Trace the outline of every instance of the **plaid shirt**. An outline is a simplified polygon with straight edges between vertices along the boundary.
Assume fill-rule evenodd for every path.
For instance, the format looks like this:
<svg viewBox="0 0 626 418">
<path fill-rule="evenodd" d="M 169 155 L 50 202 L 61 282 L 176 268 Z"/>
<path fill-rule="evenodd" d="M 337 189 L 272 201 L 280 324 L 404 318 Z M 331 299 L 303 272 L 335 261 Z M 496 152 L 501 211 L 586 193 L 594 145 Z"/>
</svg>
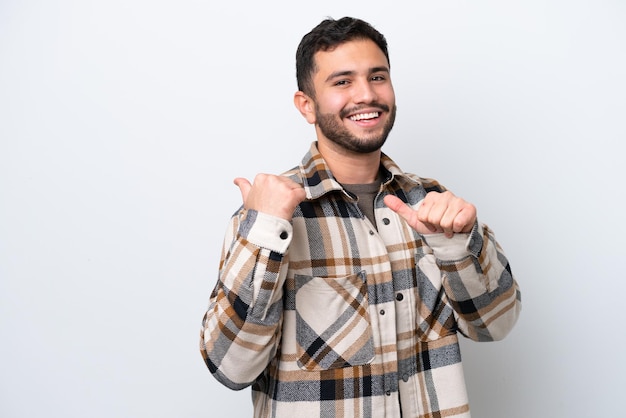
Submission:
<svg viewBox="0 0 626 418">
<path fill-rule="evenodd" d="M 469 417 L 469 409 L 457 336 L 458 332 L 478 342 L 501 339 L 512 329 L 521 308 L 520 293 L 503 252 L 488 227 L 477 222 L 470 233 L 447 238 L 443 234 L 419 235 L 383 203 L 383 197 L 391 192 L 415 208 L 428 192 L 446 190 L 435 181 L 404 173 L 384 153 L 380 162 L 384 180 L 374 204 L 375 226 L 360 212 L 355 199 L 336 181 L 313 143 L 300 166 L 284 174 L 305 187 L 307 199 L 298 206 L 291 222 L 243 208 L 233 216 L 225 238 L 217 284 L 211 294 L 209 307 L 202 323 L 200 350 L 210 371 L 221 383 L 235 390 L 252 385 L 254 417 Z"/>
</svg>

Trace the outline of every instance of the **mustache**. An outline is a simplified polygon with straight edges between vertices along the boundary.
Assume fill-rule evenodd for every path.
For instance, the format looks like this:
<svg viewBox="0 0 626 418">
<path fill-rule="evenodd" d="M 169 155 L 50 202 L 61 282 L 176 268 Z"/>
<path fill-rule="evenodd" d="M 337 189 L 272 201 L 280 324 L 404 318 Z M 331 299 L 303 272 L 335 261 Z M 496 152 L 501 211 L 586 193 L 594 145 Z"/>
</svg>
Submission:
<svg viewBox="0 0 626 418">
<path fill-rule="evenodd" d="M 367 105 L 356 107 L 349 109 L 345 109 L 340 112 L 340 118 L 344 118 L 351 114 L 358 113 L 360 110 L 365 109 L 377 108 L 382 111 L 389 112 L 390 108 L 386 105 L 381 103 L 374 102 Z"/>
</svg>

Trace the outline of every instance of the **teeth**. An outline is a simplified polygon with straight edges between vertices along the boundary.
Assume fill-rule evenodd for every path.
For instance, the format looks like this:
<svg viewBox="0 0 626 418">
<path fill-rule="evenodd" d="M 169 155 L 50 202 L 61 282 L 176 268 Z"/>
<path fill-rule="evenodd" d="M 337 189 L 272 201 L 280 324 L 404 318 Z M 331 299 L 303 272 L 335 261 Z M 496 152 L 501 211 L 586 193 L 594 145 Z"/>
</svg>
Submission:
<svg viewBox="0 0 626 418">
<path fill-rule="evenodd" d="M 350 120 L 355 121 L 363 120 L 366 119 L 370 119 L 375 118 L 379 116 L 379 113 L 377 112 L 372 112 L 370 113 L 360 114 L 354 115 L 350 117 Z"/>
</svg>

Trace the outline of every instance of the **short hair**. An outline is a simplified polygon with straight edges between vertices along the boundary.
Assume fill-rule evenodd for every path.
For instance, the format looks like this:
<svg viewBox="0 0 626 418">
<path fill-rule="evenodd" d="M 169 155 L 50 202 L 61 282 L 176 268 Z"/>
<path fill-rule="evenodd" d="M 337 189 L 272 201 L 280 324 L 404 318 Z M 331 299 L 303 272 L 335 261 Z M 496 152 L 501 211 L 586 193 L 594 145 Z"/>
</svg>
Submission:
<svg viewBox="0 0 626 418">
<path fill-rule="evenodd" d="M 316 66 L 314 56 L 318 51 L 328 51 L 346 42 L 357 39 L 370 39 L 382 50 L 389 64 L 389 56 L 387 42 L 384 36 L 370 24 L 360 19 L 349 17 L 344 17 L 338 20 L 328 18 L 324 20 L 303 37 L 297 49 L 296 56 L 296 76 L 298 89 L 311 97 L 315 97 L 312 79 L 316 70 Z"/>
</svg>

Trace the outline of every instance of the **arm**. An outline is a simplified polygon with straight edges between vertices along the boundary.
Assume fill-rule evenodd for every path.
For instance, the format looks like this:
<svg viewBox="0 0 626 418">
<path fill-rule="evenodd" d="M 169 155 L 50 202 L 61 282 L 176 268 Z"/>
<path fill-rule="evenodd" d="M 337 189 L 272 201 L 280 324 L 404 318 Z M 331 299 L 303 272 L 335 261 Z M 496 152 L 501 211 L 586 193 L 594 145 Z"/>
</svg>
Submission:
<svg viewBox="0 0 626 418">
<path fill-rule="evenodd" d="M 202 322 L 200 349 L 208 368 L 220 382 L 232 389 L 241 389 L 253 383 L 272 359 L 280 342 L 280 329 L 282 322 L 282 303 L 283 287 L 288 267 L 287 253 L 292 234 L 291 217 L 295 208 L 304 197 L 304 191 L 299 185 L 284 177 L 258 175 L 253 186 L 246 179 L 236 179 L 235 183 L 239 186 L 245 207 L 232 219 L 224 241 L 217 284 L 211 295 L 209 306 Z"/>
<path fill-rule="evenodd" d="M 521 302 L 519 288 L 512 275 L 508 261 L 490 229 L 476 220 L 476 207 L 447 191 L 428 193 L 423 201 L 414 209 L 410 207 L 393 195 L 385 196 L 386 205 L 405 219 L 410 226 L 418 232 L 432 249 L 442 274 L 444 290 L 455 313 L 459 330 L 469 338 L 479 341 L 499 340 L 506 336 L 517 320 L 521 307 Z"/>
<path fill-rule="evenodd" d="M 503 339 L 515 325 L 521 309 L 521 295 L 518 285 L 513 276 L 508 261 L 491 230 L 487 226 L 476 222 L 470 233 L 455 234 L 451 239 L 442 234 L 425 235 L 424 239 L 432 249 L 443 276 L 443 286 L 450 303 L 454 310 L 459 330 L 468 337 L 477 341 L 491 341 Z"/>
<path fill-rule="evenodd" d="M 282 287 L 285 279 L 287 266 L 286 249 L 290 241 L 291 225 L 287 221 L 257 212 L 244 210 L 232 219 L 225 239 L 217 284 L 211 295 L 209 307 L 202 321 L 200 348 L 203 357 L 209 369 L 220 382 L 232 389 L 241 389 L 252 383 L 265 368 L 275 353 L 279 340 L 282 311 Z M 284 230 L 290 236 L 285 239 L 279 237 Z"/>
</svg>

